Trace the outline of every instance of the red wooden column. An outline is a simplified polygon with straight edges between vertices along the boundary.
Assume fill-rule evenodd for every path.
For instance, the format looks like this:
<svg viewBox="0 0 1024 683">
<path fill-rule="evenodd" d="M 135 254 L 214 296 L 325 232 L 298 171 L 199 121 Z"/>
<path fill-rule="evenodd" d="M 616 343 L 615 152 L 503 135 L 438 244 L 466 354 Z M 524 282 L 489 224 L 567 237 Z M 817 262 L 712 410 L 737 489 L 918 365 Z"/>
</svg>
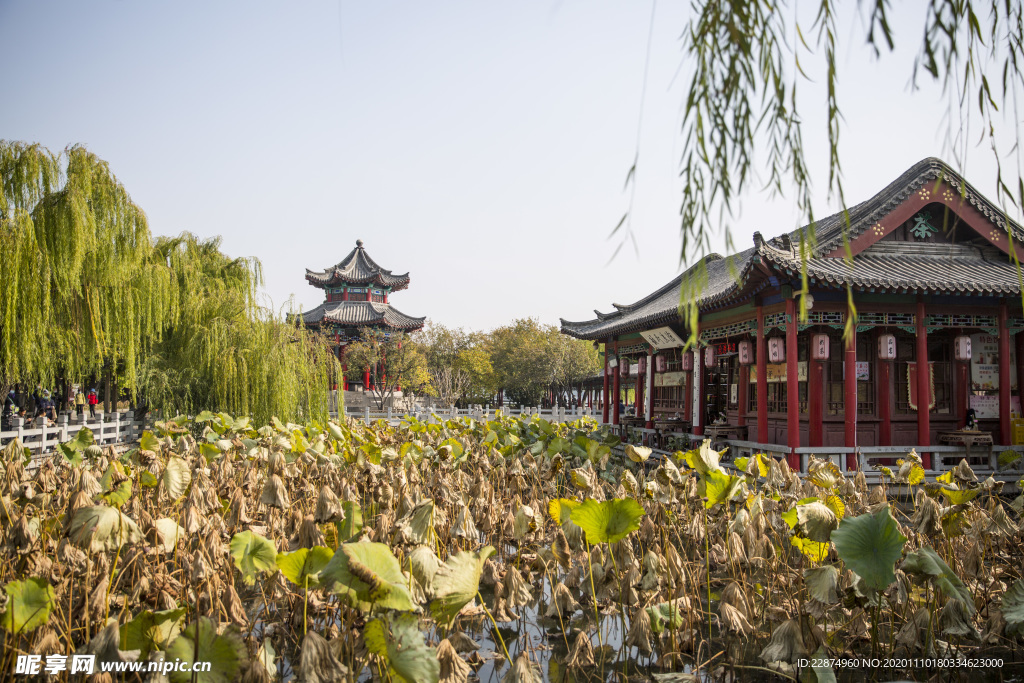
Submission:
<svg viewBox="0 0 1024 683">
<path fill-rule="evenodd" d="M 693 433 L 698 436 L 703 436 L 707 416 L 705 412 L 706 408 L 706 396 L 707 370 L 704 366 L 704 352 L 698 340 L 694 350 L 693 374 L 694 378 L 693 384 L 696 397 L 695 405 L 696 410 L 692 416 L 693 426 Z M 699 341 L 700 335 L 699 322 L 694 333 Z"/>
<path fill-rule="evenodd" d="M 693 388 L 693 370 L 685 371 L 685 375 L 683 393 L 683 418 L 685 422 L 692 422 Z M 691 353 L 689 350 L 683 353 Z"/>
<path fill-rule="evenodd" d="M 645 407 L 644 411 L 645 419 L 645 427 L 649 429 L 653 428 L 653 403 L 655 368 L 655 360 L 653 352 L 649 352 L 647 356 L 647 374 L 645 378 Z"/>
<path fill-rule="evenodd" d="M 739 382 L 737 397 L 738 406 L 737 413 L 737 424 L 741 426 L 746 425 L 747 419 L 746 413 L 748 406 L 749 380 L 749 365 L 739 364 L 738 382 Z"/>
<path fill-rule="evenodd" d="M 619 425 L 620 411 L 619 407 L 620 403 L 620 381 L 621 367 L 623 360 L 619 356 L 616 342 L 616 356 L 618 360 L 618 366 L 614 368 L 613 383 L 612 410 L 612 424 Z"/>
<path fill-rule="evenodd" d="M 1010 390 L 1010 346 L 1007 322 L 1007 307 L 1005 302 L 1001 302 L 998 313 L 999 331 L 999 396 L 1000 432 L 1001 444 L 1010 445 L 1012 438 L 1011 433 Z"/>
<path fill-rule="evenodd" d="M 759 443 L 768 443 L 767 396 L 767 357 L 763 307 L 758 304 L 757 309 L 757 328 L 756 351 L 757 383 L 756 387 L 757 397 L 757 437 Z"/>
<path fill-rule="evenodd" d="M 849 339 L 845 340 L 844 369 L 844 444 L 846 448 L 857 448 L 857 424 L 858 410 L 856 368 L 856 328 L 854 324 Z M 851 470 L 857 469 L 857 459 L 855 454 L 846 454 L 846 469 Z M 848 310 L 847 315 L 851 317 L 852 311 Z"/>
<path fill-rule="evenodd" d="M 809 359 L 808 382 L 809 447 L 819 447 L 823 445 L 823 405 L 824 401 L 823 388 L 824 384 L 823 380 L 824 362 L 819 360 L 813 360 L 813 353 Z"/>
<path fill-rule="evenodd" d="M 608 369 L 609 371 L 608 359 L 610 348 L 609 340 L 606 338 L 604 346 L 604 370 L 603 383 L 602 406 L 602 422 L 607 424 L 609 420 L 609 388 Z"/>
<path fill-rule="evenodd" d="M 786 312 L 787 316 L 786 331 L 786 366 L 787 388 L 787 419 L 788 445 L 791 450 L 800 447 L 799 423 L 798 359 L 797 344 L 797 325 L 796 300 L 791 298 L 786 300 Z M 791 452 L 788 457 L 790 468 L 798 471 L 800 467 L 800 459 L 799 454 Z"/>
<path fill-rule="evenodd" d="M 928 364 L 927 337 L 925 322 L 925 307 L 923 302 L 918 302 L 916 314 L 916 357 L 917 379 L 918 446 L 925 447 L 930 445 L 930 368 Z M 924 469 L 931 469 L 931 453 L 921 453 Z"/>
<path fill-rule="evenodd" d="M 877 375 L 876 396 L 877 413 L 880 420 L 879 445 L 884 446 L 892 446 L 891 415 L 891 398 L 893 390 L 891 383 L 891 362 L 877 359 L 876 364 Z M 876 346 L 878 337 L 885 332 L 884 328 L 878 328 L 875 337 Z"/>
<path fill-rule="evenodd" d="M 1024 411 L 1024 332 L 1018 332 L 1015 336 L 1017 378 L 1018 386 L 1018 395 L 1020 399 L 1022 411 Z"/>
<path fill-rule="evenodd" d="M 370 370 L 368 366 L 364 372 L 364 390 L 370 390 Z"/>
</svg>

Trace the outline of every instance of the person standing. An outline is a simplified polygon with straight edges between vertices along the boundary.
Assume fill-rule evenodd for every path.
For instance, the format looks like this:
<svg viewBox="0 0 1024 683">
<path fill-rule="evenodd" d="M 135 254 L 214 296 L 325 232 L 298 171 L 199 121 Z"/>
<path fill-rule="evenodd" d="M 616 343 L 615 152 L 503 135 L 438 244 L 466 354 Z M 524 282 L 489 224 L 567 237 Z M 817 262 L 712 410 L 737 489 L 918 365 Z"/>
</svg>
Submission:
<svg viewBox="0 0 1024 683">
<path fill-rule="evenodd" d="M 83 417 L 86 404 L 86 397 L 82 388 L 78 386 L 75 396 L 74 401 L 79 418 Z"/>
<path fill-rule="evenodd" d="M 91 417 L 95 418 L 96 414 L 96 406 L 98 403 L 98 398 L 95 387 L 90 390 L 87 398 L 87 402 L 89 407 Z"/>
</svg>

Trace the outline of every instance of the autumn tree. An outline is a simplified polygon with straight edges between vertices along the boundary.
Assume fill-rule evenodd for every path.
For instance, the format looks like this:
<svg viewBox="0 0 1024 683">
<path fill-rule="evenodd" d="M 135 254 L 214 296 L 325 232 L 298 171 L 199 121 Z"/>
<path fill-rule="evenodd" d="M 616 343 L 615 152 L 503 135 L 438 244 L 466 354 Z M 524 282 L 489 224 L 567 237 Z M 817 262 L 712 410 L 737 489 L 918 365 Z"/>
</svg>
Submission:
<svg viewBox="0 0 1024 683">
<path fill-rule="evenodd" d="M 371 379 L 368 389 L 381 410 L 394 396 L 399 386 L 406 391 L 423 392 L 429 389 L 431 379 L 427 367 L 427 360 L 419 344 L 411 340 L 407 334 L 398 332 L 388 332 L 372 328 L 364 328 L 360 341 L 347 345 L 345 353 L 349 379 L 361 381 L 365 369 L 369 368 Z"/>
</svg>

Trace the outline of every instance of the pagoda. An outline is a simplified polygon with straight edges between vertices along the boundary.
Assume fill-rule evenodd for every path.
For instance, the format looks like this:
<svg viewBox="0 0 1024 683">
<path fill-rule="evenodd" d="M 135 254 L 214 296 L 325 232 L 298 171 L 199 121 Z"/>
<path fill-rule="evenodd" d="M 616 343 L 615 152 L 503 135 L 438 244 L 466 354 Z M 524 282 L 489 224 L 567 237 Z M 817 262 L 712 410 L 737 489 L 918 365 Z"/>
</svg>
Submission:
<svg viewBox="0 0 1024 683">
<path fill-rule="evenodd" d="M 304 324 L 334 337 L 335 351 L 344 363 L 344 347 L 360 339 L 362 329 L 368 327 L 389 331 L 410 332 L 421 329 L 426 317 L 411 317 L 392 307 L 389 302 L 390 294 L 407 288 L 410 280 L 408 273 L 397 275 L 379 266 L 366 252 L 362 240 L 357 240 L 355 248 L 340 262 L 322 271 L 306 270 L 305 279 L 312 285 L 325 291 L 326 301 L 302 315 Z M 364 373 L 364 388 L 369 386 L 369 368 Z"/>
</svg>

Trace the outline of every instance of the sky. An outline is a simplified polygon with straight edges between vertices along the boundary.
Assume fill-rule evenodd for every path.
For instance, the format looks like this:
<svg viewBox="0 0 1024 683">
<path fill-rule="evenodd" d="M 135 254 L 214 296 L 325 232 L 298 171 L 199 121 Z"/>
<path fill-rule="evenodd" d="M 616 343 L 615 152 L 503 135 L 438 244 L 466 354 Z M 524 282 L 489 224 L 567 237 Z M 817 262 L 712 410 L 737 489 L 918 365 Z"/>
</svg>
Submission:
<svg viewBox="0 0 1024 683">
<path fill-rule="evenodd" d="M 0 120 L 0 138 L 40 143 L 54 151 L 82 143 L 107 163 L 147 214 L 153 234 L 222 236 L 222 250 L 232 256 L 256 256 L 263 264 L 266 304 L 280 311 L 290 300 L 307 310 L 323 302 L 323 293 L 304 282 L 305 269 L 321 270 L 339 261 L 362 239 L 371 258 L 396 273 L 411 272 L 411 285 L 390 299 L 399 311 L 450 326 L 484 331 L 529 316 L 548 324 L 593 318 L 593 311 L 633 302 L 667 282 L 701 254 L 681 254 L 679 226 L 682 113 L 691 66 L 679 40 L 689 16 L 687 2 L 549 0 L 505 2 L 192 2 L 160 3 L 0 0 L 0 62 L 6 66 Z M 877 61 L 864 43 L 867 28 L 852 1 L 840 21 L 838 64 L 843 125 L 840 142 L 845 194 L 850 205 L 868 198 L 920 159 L 933 155 L 955 163 L 948 139 L 948 95 L 930 83 L 913 93 L 908 86 L 921 32 L 921 7 L 901 2 L 893 9 L 897 51 Z M 812 80 L 799 86 L 817 216 L 827 215 L 839 206 L 827 191 L 828 149 L 819 52 L 800 61 Z M 751 246 L 754 230 L 770 237 L 804 224 L 790 194 L 774 199 L 752 186 L 729 222 L 737 250 Z M 996 176 L 991 150 L 974 121 L 956 167 L 984 194 L 994 199 Z M 623 184 L 636 158 L 635 186 L 626 193 Z M 629 208 L 629 229 L 610 234 Z M 712 246 L 726 254 L 723 235 L 716 234 Z M 999 149 L 1010 150 L 1013 140 L 1003 134 Z"/>
</svg>

